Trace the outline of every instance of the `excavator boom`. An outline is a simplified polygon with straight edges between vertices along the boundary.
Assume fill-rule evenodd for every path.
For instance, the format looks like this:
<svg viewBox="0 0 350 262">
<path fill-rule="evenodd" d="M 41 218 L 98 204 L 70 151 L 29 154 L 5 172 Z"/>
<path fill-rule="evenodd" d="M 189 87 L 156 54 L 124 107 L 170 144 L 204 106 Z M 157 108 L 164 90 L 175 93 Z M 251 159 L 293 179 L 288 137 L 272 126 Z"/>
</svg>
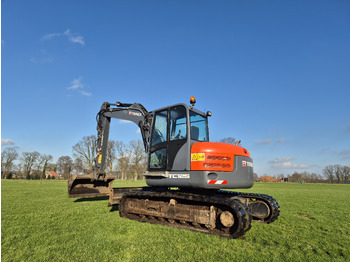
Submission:
<svg viewBox="0 0 350 262">
<path fill-rule="evenodd" d="M 137 103 L 131 104 L 118 102 L 114 104 L 106 103 L 103 103 L 99 112 L 97 115 L 97 131 L 98 131 L 96 143 L 96 157 L 94 160 L 94 165 L 87 175 L 74 175 L 69 178 L 68 185 L 68 196 L 71 198 L 108 196 L 115 177 L 106 174 L 105 170 L 110 124 L 111 118 L 127 120 L 133 122 L 139 126 L 142 136 L 146 153 L 148 149 L 148 143 L 150 135 L 150 124 L 152 120 L 151 116 L 148 112 L 142 105 Z"/>
</svg>

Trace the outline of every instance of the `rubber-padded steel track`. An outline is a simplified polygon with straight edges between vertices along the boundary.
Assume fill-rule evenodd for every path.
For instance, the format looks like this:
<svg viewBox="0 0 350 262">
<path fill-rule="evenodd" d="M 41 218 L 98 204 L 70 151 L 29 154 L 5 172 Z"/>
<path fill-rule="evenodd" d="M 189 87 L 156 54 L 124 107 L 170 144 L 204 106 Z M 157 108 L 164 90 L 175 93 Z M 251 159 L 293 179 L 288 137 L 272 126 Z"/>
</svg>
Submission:
<svg viewBox="0 0 350 262">
<path fill-rule="evenodd" d="M 218 195 L 208 194 L 205 191 L 200 194 L 191 192 L 185 192 L 178 190 L 168 190 L 163 192 L 132 192 L 123 194 L 119 206 L 120 216 L 129 219 L 163 225 L 217 235 L 229 238 L 241 238 L 251 227 L 251 222 L 252 218 L 247 206 L 238 199 L 230 197 L 223 197 L 222 191 Z"/>
</svg>

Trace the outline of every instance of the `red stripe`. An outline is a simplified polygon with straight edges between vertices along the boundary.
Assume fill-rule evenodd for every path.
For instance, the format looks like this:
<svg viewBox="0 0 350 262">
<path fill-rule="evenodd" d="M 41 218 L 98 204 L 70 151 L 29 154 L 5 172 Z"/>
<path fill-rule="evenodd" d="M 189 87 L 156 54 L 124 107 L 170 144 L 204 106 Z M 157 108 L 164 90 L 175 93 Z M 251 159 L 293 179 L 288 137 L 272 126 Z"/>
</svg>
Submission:
<svg viewBox="0 0 350 262">
<path fill-rule="evenodd" d="M 221 183 L 223 184 L 227 184 L 227 180 L 225 180 Z"/>
<path fill-rule="evenodd" d="M 218 181 L 216 180 L 211 180 L 207 183 L 210 184 L 214 184 Z"/>
</svg>

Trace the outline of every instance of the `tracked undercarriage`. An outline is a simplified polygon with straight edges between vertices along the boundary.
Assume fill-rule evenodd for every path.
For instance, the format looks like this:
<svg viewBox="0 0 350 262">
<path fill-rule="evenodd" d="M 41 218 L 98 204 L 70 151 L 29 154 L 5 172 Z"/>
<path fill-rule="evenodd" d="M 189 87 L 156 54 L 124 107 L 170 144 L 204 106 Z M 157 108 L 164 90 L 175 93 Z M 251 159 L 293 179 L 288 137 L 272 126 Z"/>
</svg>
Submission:
<svg viewBox="0 0 350 262">
<path fill-rule="evenodd" d="M 279 212 L 279 206 L 275 199 L 267 195 L 214 190 L 202 190 L 201 193 L 193 191 L 173 190 L 164 188 L 153 191 L 148 187 L 143 187 L 139 188 L 114 188 L 110 196 L 110 204 L 113 205 L 119 203 L 120 216 L 137 221 L 163 225 L 217 235 L 229 238 L 241 238 L 251 227 L 251 221 L 254 220 L 266 223 L 270 223 L 277 219 Z"/>
</svg>

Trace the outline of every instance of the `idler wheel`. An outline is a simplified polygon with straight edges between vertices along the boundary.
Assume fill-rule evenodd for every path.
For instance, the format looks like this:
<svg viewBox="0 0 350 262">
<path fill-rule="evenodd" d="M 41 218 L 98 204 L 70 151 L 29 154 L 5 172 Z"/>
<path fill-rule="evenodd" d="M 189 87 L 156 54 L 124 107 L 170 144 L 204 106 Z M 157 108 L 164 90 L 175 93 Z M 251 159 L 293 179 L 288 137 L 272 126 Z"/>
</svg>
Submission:
<svg viewBox="0 0 350 262">
<path fill-rule="evenodd" d="M 233 226 L 234 222 L 234 217 L 232 213 L 228 211 L 225 211 L 220 214 L 220 221 L 223 226 L 228 228 Z"/>
<path fill-rule="evenodd" d="M 254 201 L 249 204 L 249 211 L 251 212 L 252 216 L 261 219 L 263 219 L 267 218 L 270 214 L 270 209 L 268 205 L 265 202 L 261 201 Z"/>
</svg>

